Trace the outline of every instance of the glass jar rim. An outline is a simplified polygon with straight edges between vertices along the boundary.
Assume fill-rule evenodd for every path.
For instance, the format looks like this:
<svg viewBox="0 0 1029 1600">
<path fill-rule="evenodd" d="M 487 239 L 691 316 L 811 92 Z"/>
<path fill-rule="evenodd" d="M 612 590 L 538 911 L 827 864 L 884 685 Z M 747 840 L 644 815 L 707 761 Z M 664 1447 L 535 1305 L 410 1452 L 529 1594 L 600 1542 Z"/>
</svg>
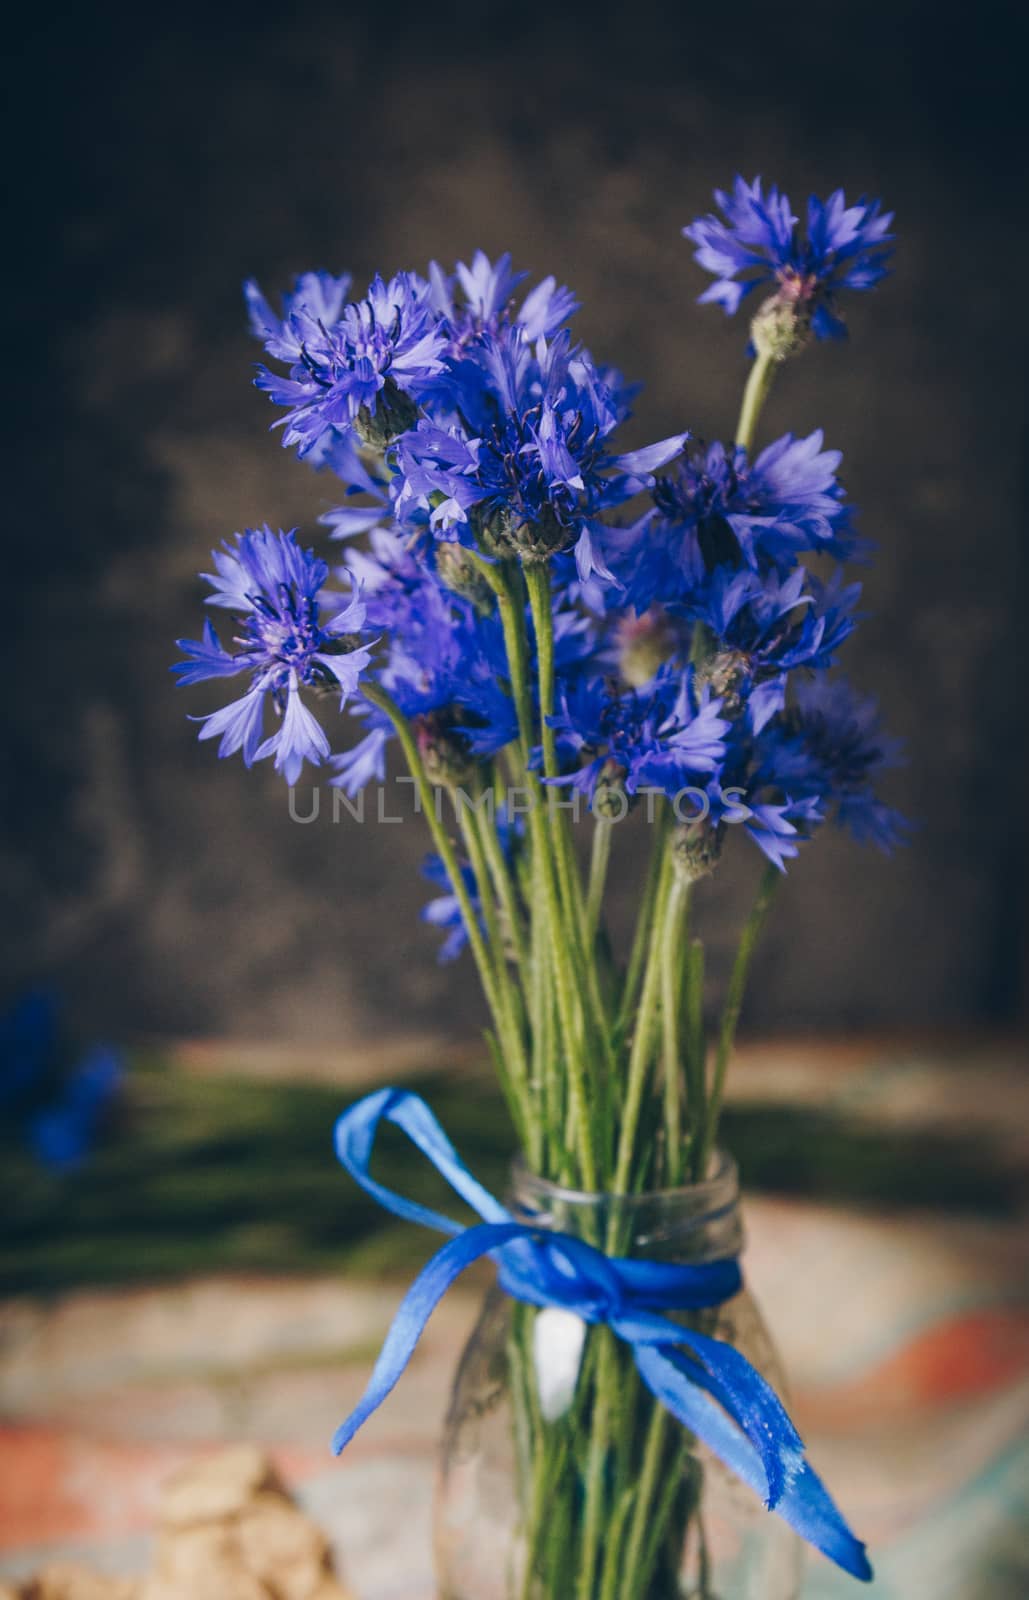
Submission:
<svg viewBox="0 0 1029 1600">
<path fill-rule="evenodd" d="M 512 1164 L 512 1179 L 523 1193 L 527 1191 L 551 1202 L 585 1207 L 612 1203 L 628 1208 L 635 1204 L 652 1206 L 656 1203 L 689 1200 L 694 1205 L 709 1196 L 713 1206 L 720 1206 L 738 1196 L 738 1165 L 725 1149 L 717 1148 L 712 1152 L 710 1174 L 702 1180 L 667 1188 L 648 1189 L 626 1194 L 618 1194 L 608 1191 L 589 1191 L 577 1190 L 536 1174 L 530 1169 L 524 1155 L 517 1155 Z"/>
</svg>

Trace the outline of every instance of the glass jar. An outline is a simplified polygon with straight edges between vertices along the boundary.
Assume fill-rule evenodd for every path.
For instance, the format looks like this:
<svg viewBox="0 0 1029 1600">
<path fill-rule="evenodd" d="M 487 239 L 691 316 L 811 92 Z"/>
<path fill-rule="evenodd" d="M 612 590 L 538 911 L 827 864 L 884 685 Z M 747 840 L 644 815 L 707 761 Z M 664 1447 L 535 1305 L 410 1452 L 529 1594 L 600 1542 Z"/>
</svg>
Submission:
<svg viewBox="0 0 1029 1600">
<path fill-rule="evenodd" d="M 802 1544 L 796 1535 L 665 1411 L 639 1379 L 629 1346 L 602 1325 L 585 1326 L 565 1311 L 538 1311 L 492 1287 L 458 1365 L 441 1448 L 434 1520 L 436 1571 L 442 1600 L 797 1600 L 802 1576 Z M 742 1245 L 737 1168 L 729 1156 L 718 1154 L 706 1182 L 627 1198 L 566 1191 L 515 1166 L 510 1207 L 516 1217 L 594 1242 L 618 1236 L 620 1254 L 679 1264 L 705 1263 L 738 1255 Z M 716 1309 L 671 1314 L 677 1320 L 733 1345 L 785 1397 L 781 1367 L 760 1314 L 746 1288 Z"/>
</svg>

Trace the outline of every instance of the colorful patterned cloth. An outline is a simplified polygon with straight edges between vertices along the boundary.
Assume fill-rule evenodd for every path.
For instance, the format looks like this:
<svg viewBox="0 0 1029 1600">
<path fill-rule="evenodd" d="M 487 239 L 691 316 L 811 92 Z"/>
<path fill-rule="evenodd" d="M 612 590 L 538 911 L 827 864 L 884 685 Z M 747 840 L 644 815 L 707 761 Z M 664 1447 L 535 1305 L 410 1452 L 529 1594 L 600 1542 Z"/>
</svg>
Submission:
<svg viewBox="0 0 1029 1600">
<path fill-rule="evenodd" d="M 20 1576 L 54 1555 L 83 1558 L 102 1569 L 128 1571 L 143 1566 L 160 1481 L 184 1460 L 226 1438 L 249 1437 L 269 1446 L 288 1481 L 337 1542 L 343 1569 L 361 1600 L 432 1600 L 429 1530 L 433 1450 L 451 1369 L 476 1303 L 472 1288 L 441 1306 L 409 1372 L 402 1400 L 387 1404 L 337 1465 L 328 1455 L 328 1435 L 356 1398 L 400 1291 L 361 1282 L 209 1279 L 150 1291 L 74 1294 L 54 1305 L 26 1297 L 0 1305 L 0 1386 L 5 1470 L 0 1481 L 0 1575 Z M 1022 1600 L 1029 1588 L 1024 1530 L 1029 1518 L 1029 1308 L 1015 1292 L 1025 1282 L 1029 1242 L 1016 1223 L 870 1215 L 756 1197 L 747 1208 L 751 1244 L 744 1262 L 793 1375 L 793 1413 L 850 1519 L 869 1543 L 879 1575 L 868 1593 L 879 1600 Z M 804 1600 L 837 1600 L 860 1591 L 825 1561 L 812 1557 Z M 404 1541 L 397 1545 L 392 1509 L 404 1505 Z"/>
</svg>

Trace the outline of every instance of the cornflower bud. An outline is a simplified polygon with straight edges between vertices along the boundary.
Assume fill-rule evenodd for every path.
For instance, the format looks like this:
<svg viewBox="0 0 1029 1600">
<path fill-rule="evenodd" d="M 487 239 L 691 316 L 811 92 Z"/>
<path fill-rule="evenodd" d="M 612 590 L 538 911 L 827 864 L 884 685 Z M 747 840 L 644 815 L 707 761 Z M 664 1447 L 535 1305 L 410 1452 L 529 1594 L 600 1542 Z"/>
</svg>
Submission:
<svg viewBox="0 0 1029 1600">
<path fill-rule="evenodd" d="M 367 447 L 380 451 L 385 450 L 397 437 L 414 427 L 418 419 L 419 411 L 417 404 L 400 390 L 392 378 L 387 378 L 378 396 L 374 412 L 363 404 L 358 411 L 354 424 L 357 434 Z"/>
<path fill-rule="evenodd" d="M 678 825 L 674 831 L 672 844 L 674 864 L 682 880 L 690 885 L 710 875 L 720 859 L 724 833 L 724 825 L 712 826 L 707 819 Z"/>
<path fill-rule="evenodd" d="M 592 814 L 596 819 L 612 822 L 619 822 L 625 819 L 633 802 L 625 791 L 623 770 L 614 762 L 607 763 L 596 784 L 591 805 Z"/>
<path fill-rule="evenodd" d="M 751 323 L 751 338 L 757 352 L 776 362 L 782 362 L 800 353 L 812 339 L 812 321 L 819 285 L 816 277 L 787 269 L 779 274 L 779 289 L 761 304 Z"/>
<path fill-rule="evenodd" d="M 536 521 L 517 520 L 510 512 L 501 511 L 480 522 L 478 531 L 480 545 L 485 553 L 500 556 L 516 555 L 527 564 L 547 562 L 554 555 L 571 547 L 575 539 L 575 532 L 564 524 L 551 506 L 544 504 Z"/>
<path fill-rule="evenodd" d="M 742 707 L 743 691 L 749 676 L 749 659 L 745 653 L 736 649 L 722 649 L 709 656 L 697 666 L 695 681 L 698 689 L 709 687 L 713 696 L 721 700 L 723 713 L 730 717 L 737 715 Z"/>
<path fill-rule="evenodd" d="M 662 665 L 674 655 L 679 641 L 678 631 L 668 613 L 658 606 L 653 606 L 639 616 L 630 611 L 620 622 L 617 632 L 619 655 L 619 669 L 622 677 L 632 688 L 641 688 L 652 680 Z"/>
<path fill-rule="evenodd" d="M 454 714 L 447 711 L 434 711 L 417 717 L 414 721 L 417 744 L 428 780 L 438 787 L 453 789 L 469 782 L 477 770 L 477 764 Z"/>
<path fill-rule="evenodd" d="M 450 591 L 471 602 L 479 614 L 485 616 L 492 612 L 494 605 L 494 596 L 489 584 L 477 567 L 472 554 L 457 542 L 438 541 L 435 548 L 437 574 L 440 580 Z"/>
</svg>

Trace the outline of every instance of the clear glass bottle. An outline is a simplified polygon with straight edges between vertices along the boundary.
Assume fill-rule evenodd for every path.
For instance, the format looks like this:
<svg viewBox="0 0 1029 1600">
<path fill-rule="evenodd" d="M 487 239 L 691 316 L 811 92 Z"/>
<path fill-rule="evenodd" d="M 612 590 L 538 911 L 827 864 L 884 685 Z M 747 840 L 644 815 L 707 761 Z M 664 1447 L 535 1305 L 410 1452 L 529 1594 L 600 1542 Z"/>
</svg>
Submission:
<svg viewBox="0 0 1029 1600">
<path fill-rule="evenodd" d="M 629 1348 L 604 1327 L 577 1328 L 566 1313 L 541 1312 L 491 1288 L 457 1369 L 440 1455 L 435 1512 L 435 1557 L 440 1600 L 794 1600 L 800 1592 L 803 1546 L 794 1533 L 664 1411 L 638 1378 Z M 515 1169 L 510 1209 L 517 1215 L 591 1241 L 607 1236 L 612 1220 L 624 1242 L 619 1253 L 678 1263 L 704 1263 L 738 1254 L 742 1244 L 737 1170 L 730 1157 L 718 1155 L 709 1180 L 693 1186 L 623 1198 L 574 1193 Z M 739 1349 L 782 1396 L 782 1370 L 760 1314 L 747 1289 L 718 1308 L 677 1317 Z"/>
</svg>

